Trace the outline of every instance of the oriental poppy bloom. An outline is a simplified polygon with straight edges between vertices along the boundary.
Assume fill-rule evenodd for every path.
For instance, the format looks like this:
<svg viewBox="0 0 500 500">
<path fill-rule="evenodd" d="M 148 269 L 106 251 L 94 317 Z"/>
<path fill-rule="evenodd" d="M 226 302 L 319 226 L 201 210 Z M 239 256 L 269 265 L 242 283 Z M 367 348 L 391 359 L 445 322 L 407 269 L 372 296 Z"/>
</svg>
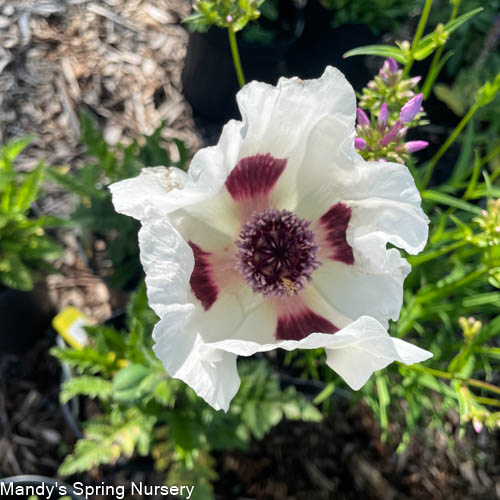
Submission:
<svg viewBox="0 0 500 500">
<path fill-rule="evenodd" d="M 240 384 L 235 358 L 273 349 L 326 348 L 327 364 L 344 378 L 351 387 L 358 390 L 374 372 L 395 360 L 409 364 L 425 360 L 432 354 L 406 342 L 387 335 L 388 319 L 397 320 L 402 303 L 404 280 L 411 268 L 396 248 L 387 249 L 388 242 L 413 254 L 422 250 L 426 243 L 428 220 L 420 208 L 421 199 L 408 169 L 399 163 L 367 163 L 357 154 L 354 145 L 356 107 L 354 91 L 339 71 L 329 67 L 319 79 L 304 81 L 297 78 L 281 79 L 276 87 L 257 82 L 248 83 L 236 96 L 243 120 L 228 122 L 217 145 L 200 150 L 193 158 L 187 174 L 175 168 L 157 167 L 144 169 L 139 176 L 110 186 L 116 210 L 141 220 L 139 242 L 150 304 L 160 318 L 153 332 L 156 353 L 171 376 L 182 379 L 215 408 L 227 409 Z"/>
</svg>

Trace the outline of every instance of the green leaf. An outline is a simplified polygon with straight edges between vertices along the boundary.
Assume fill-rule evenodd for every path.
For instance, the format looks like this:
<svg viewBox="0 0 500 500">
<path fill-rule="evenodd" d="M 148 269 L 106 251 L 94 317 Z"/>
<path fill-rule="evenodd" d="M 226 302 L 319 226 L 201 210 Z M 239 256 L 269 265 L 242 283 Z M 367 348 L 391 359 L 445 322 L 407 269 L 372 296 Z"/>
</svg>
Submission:
<svg viewBox="0 0 500 500">
<path fill-rule="evenodd" d="M 32 202 L 36 199 L 44 176 L 45 168 L 41 162 L 30 174 L 29 173 L 19 188 L 13 202 L 13 208 L 22 212 L 27 211 L 30 207 Z"/>
<path fill-rule="evenodd" d="M 94 374 L 100 372 L 108 373 L 115 369 L 115 360 L 109 357 L 108 355 L 97 352 L 91 347 L 86 346 L 81 349 L 71 349 L 63 348 L 63 349 L 55 347 L 50 350 L 51 355 L 55 356 L 62 362 L 68 363 L 71 367 L 75 367 L 79 373 L 85 373 Z"/>
<path fill-rule="evenodd" d="M 426 190 L 421 193 L 421 195 L 424 200 L 433 201 L 444 205 L 449 206 L 456 208 L 475 214 L 481 214 L 481 210 L 480 208 L 465 201 L 443 193 L 437 191 L 431 190 Z"/>
<path fill-rule="evenodd" d="M 110 399 L 113 389 L 111 381 L 106 380 L 100 377 L 94 376 L 81 376 L 70 379 L 63 384 L 60 396 L 61 403 L 65 403 L 77 395 L 84 395 L 93 398 L 97 397 L 102 400 L 106 401 Z"/>
<path fill-rule="evenodd" d="M 7 257 L 9 268 L 5 270 L 0 270 L 0 283 L 1 283 L 8 287 L 25 291 L 29 291 L 33 288 L 34 284 L 32 273 L 29 268 L 25 265 L 17 255 L 10 255 Z"/>
<path fill-rule="evenodd" d="M 343 54 L 343 58 L 361 55 L 371 55 L 384 57 L 386 58 L 391 57 L 402 64 L 406 64 L 408 60 L 401 50 L 397 47 L 386 45 L 371 45 L 369 46 L 364 46 L 349 50 L 349 51 Z"/>
<path fill-rule="evenodd" d="M 0 170 L 6 170 L 10 171 L 12 166 L 13 161 L 25 147 L 31 143 L 33 138 L 29 136 L 16 140 L 12 141 L 5 145 L 0 148 Z"/>
<path fill-rule="evenodd" d="M 493 81 L 488 81 L 481 87 L 478 90 L 475 97 L 475 101 L 478 106 L 485 106 L 491 102 L 495 98 L 497 94 L 500 90 L 500 71 Z"/>
<path fill-rule="evenodd" d="M 64 174 L 59 172 L 54 169 L 47 169 L 47 176 L 54 182 L 83 198 L 92 197 L 104 197 L 107 193 L 99 190 L 95 186 L 84 183 L 71 174 Z"/>
<path fill-rule="evenodd" d="M 335 390 L 336 386 L 332 381 L 325 386 L 325 388 L 314 398 L 313 403 L 317 405 L 321 404 L 331 396 Z"/>
<path fill-rule="evenodd" d="M 436 38 L 432 32 L 430 34 L 422 38 L 419 42 L 414 52 L 414 58 L 417 60 L 422 60 L 429 56 L 438 46 L 436 42 Z M 452 33 L 471 18 L 483 10 L 480 6 L 479 8 L 472 10 L 445 24 L 442 31 L 449 36 Z"/>
<path fill-rule="evenodd" d="M 385 441 L 387 437 L 388 427 L 388 420 L 387 409 L 390 403 L 390 397 L 385 376 L 378 373 L 376 376 L 376 384 L 378 396 L 379 408 L 379 419 L 382 432 L 382 441 Z"/>
<path fill-rule="evenodd" d="M 113 396 L 115 401 L 126 404 L 131 403 L 145 395 L 140 389 L 140 385 L 151 372 L 151 368 L 137 364 L 131 364 L 120 370 L 115 376 L 113 380 Z"/>
<path fill-rule="evenodd" d="M 144 456 L 149 450 L 152 431 L 156 418 L 141 414 L 137 408 L 132 408 L 125 413 L 114 413 L 95 418 L 85 425 L 85 438 L 78 441 L 72 454 L 67 456 L 59 468 L 59 473 L 65 476 L 86 471 L 101 464 L 114 464 L 122 456 L 131 457 L 135 450 Z"/>
</svg>

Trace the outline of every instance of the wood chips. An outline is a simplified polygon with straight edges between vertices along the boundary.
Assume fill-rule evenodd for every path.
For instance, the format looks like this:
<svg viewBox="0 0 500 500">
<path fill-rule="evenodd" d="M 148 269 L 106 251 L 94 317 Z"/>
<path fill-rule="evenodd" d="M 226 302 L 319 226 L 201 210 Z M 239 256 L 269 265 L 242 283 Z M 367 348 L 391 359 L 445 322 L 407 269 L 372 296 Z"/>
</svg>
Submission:
<svg viewBox="0 0 500 500">
<path fill-rule="evenodd" d="M 107 141 L 113 144 L 119 141 L 126 143 L 141 134 L 150 134 L 166 119 L 168 124 L 163 136 L 181 138 L 191 150 L 199 147 L 199 140 L 195 133 L 190 110 L 180 92 L 180 78 L 188 35 L 179 22 L 190 11 L 188 0 L 0 0 L 0 142 L 28 134 L 36 136 L 33 144 L 20 160 L 22 168 L 30 168 L 42 158 L 49 164 L 72 164 L 81 157 L 82 149 L 78 144 L 79 129 L 77 115 L 78 108 L 84 106 L 97 116 Z"/>
</svg>

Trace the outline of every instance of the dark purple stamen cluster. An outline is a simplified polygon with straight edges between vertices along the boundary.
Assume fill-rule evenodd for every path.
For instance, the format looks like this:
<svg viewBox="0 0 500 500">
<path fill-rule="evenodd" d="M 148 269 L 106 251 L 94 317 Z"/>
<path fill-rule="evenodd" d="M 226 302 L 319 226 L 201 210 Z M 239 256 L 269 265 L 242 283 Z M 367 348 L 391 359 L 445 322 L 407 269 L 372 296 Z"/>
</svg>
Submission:
<svg viewBox="0 0 500 500">
<path fill-rule="evenodd" d="M 314 244 L 314 236 L 312 231 L 308 229 L 310 221 L 301 219 L 288 210 L 266 209 L 268 210 L 253 213 L 251 219 L 243 225 L 237 242 L 239 262 L 238 268 L 253 291 L 264 295 L 283 296 L 297 294 L 310 280 L 313 272 L 319 265 L 316 256 L 319 248 Z"/>
</svg>

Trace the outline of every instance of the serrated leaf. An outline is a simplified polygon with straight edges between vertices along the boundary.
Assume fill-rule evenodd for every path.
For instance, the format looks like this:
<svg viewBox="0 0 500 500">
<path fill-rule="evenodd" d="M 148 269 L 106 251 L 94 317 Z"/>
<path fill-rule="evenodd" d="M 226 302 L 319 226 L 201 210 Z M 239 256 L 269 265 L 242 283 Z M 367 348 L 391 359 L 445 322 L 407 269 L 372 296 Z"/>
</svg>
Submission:
<svg viewBox="0 0 500 500">
<path fill-rule="evenodd" d="M 15 197 L 13 201 L 13 209 L 18 210 L 23 212 L 28 210 L 30 207 L 32 202 L 36 199 L 44 176 L 45 170 L 44 164 L 40 163 L 31 173 L 27 175 L 24 181 L 18 189 Z"/>
<path fill-rule="evenodd" d="M 60 396 L 61 403 L 65 403 L 77 395 L 84 395 L 93 398 L 99 397 L 98 398 L 105 401 L 111 398 L 113 390 L 111 381 L 95 376 L 81 376 L 70 379 L 63 384 Z"/>
<path fill-rule="evenodd" d="M 5 145 L 0 148 L 0 170 L 11 170 L 12 163 L 14 159 L 18 156 L 23 149 L 32 142 L 33 138 L 29 136 L 23 138 L 12 141 Z"/>
<path fill-rule="evenodd" d="M 62 174 L 53 169 L 47 169 L 47 177 L 59 185 L 83 198 L 92 197 L 104 197 L 107 193 L 97 189 L 94 185 L 90 185 L 81 181 L 72 175 Z"/>
<path fill-rule="evenodd" d="M 9 269 L 0 272 L 0 283 L 1 283 L 8 287 L 24 291 L 28 291 L 32 289 L 34 285 L 32 273 L 29 268 L 25 265 L 17 255 L 10 255 L 7 257 L 9 264 Z"/>
<path fill-rule="evenodd" d="M 156 419 L 152 417 L 141 414 L 138 409 L 132 408 L 124 414 L 116 413 L 99 417 L 87 423 L 85 427 L 85 438 L 78 441 L 72 454 L 67 456 L 59 468 L 59 473 L 66 476 L 85 471 L 101 464 L 114 464 L 122 456 L 130 457 L 136 449 L 144 456 L 149 450 L 151 432 Z M 141 446 L 139 451 L 139 442 Z"/>
</svg>

